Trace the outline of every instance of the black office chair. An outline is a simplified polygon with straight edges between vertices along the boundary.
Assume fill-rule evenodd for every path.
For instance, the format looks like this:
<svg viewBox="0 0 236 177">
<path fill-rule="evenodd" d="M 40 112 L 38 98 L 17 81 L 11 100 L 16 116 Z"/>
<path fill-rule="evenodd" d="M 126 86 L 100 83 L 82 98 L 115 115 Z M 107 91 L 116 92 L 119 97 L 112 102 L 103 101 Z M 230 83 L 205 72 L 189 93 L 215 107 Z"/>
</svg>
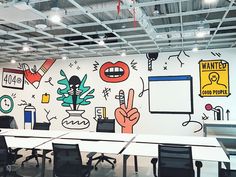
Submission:
<svg viewBox="0 0 236 177">
<path fill-rule="evenodd" d="M 113 133 L 115 132 L 115 119 L 98 119 L 97 123 L 96 132 L 100 132 Z M 114 168 L 114 164 L 116 163 L 116 159 L 108 156 L 106 156 L 102 153 L 101 155 L 92 159 L 93 160 L 98 160 L 96 164 L 95 165 L 95 170 L 97 170 L 97 165 L 101 162 L 106 161 L 112 165 L 112 168 Z M 113 164 L 111 161 L 109 160 L 113 160 Z"/>
<path fill-rule="evenodd" d="M 4 174 L 0 174 L 1 175 L 3 175 L 3 177 L 6 177 L 7 175 L 8 174 L 16 176 L 20 176 L 21 175 L 17 175 L 16 172 L 11 171 L 7 171 L 7 167 L 10 165 L 13 165 L 16 161 L 18 159 L 22 157 L 22 155 L 17 154 L 17 150 L 13 150 L 9 148 L 8 147 L 6 143 L 5 137 L 4 136 L 0 136 L 0 167 L 3 167 L 3 171 L 2 173 Z"/>
<path fill-rule="evenodd" d="M 27 156 L 25 160 L 23 162 L 22 160 L 21 166 L 23 167 L 25 162 L 26 162 L 34 158 L 35 158 L 36 162 L 37 162 L 36 167 L 39 167 L 39 164 L 38 157 L 41 157 L 42 159 L 43 155 L 42 154 L 38 154 L 37 149 L 32 149 L 31 155 Z M 34 123 L 33 129 L 36 130 L 49 130 L 50 126 L 50 123 L 44 122 L 42 123 Z M 51 164 L 52 159 L 51 161 L 51 158 L 46 156 L 45 158 L 48 159 Z"/>
<path fill-rule="evenodd" d="M 17 126 L 15 120 L 13 116 L 5 115 L 1 115 L 0 118 L 0 128 L 13 128 L 11 129 L 17 128 Z"/>
<path fill-rule="evenodd" d="M 87 163 L 87 165 L 83 165 L 83 164 L 80 151 L 79 146 L 78 144 L 63 144 L 53 143 L 54 164 L 53 167 L 53 177 L 89 177 L 92 169 L 92 157 L 87 156 L 89 159 Z"/>
<path fill-rule="evenodd" d="M 167 145 L 159 145 L 158 162 L 158 177 L 194 177 L 195 175 L 193 165 L 192 152 L 191 147 L 187 146 Z M 155 177 L 157 177 L 156 172 L 156 168 L 157 158 L 152 158 L 151 162 L 153 165 L 153 173 Z M 199 166 L 200 168 L 202 164 L 200 164 L 202 163 L 197 161 L 199 167 L 198 166 L 198 177 L 200 174 Z"/>
</svg>

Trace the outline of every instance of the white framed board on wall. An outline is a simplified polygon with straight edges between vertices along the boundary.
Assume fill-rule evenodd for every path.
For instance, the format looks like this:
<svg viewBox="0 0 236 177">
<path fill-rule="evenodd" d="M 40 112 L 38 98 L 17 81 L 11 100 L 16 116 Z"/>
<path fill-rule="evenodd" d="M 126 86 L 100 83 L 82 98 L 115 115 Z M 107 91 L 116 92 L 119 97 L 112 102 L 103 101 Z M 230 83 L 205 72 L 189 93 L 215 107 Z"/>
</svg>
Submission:
<svg viewBox="0 0 236 177">
<path fill-rule="evenodd" d="M 180 75 L 178 76 L 152 76 L 148 77 L 149 85 L 149 110 L 151 113 L 162 114 L 193 114 L 194 110 L 193 109 L 193 90 L 192 77 L 189 75 Z"/>
</svg>

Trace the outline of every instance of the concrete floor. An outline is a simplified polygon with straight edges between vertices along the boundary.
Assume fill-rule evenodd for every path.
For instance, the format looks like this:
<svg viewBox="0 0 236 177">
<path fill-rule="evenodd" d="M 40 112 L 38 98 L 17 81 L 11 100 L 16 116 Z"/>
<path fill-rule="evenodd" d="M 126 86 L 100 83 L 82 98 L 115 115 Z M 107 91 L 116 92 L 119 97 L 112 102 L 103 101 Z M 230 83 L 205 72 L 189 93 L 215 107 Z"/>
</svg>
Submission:
<svg viewBox="0 0 236 177">
<path fill-rule="evenodd" d="M 130 157 L 128 160 L 127 173 L 127 177 L 153 177 L 152 166 L 150 162 L 151 158 L 143 157 L 138 157 L 138 163 L 139 169 L 138 167 L 139 172 L 137 173 L 134 172 L 134 165 L 133 167 L 134 158 Z M 98 170 L 93 170 L 91 173 L 91 177 L 122 177 L 122 167 L 123 163 L 122 156 L 118 155 L 119 156 L 111 156 L 116 158 L 117 162 L 115 166 L 115 169 L 111 169 L 111 165 L 105 162 L 98 165 Z M 28 162 L 25 163 L 24 167 L 21 167 L 21 162 L 26 157 L 23 157 L 17 161 L 16 165 L 13 166 L 13 169 L 17 171 L 18 174 L 24 177 L 40 177 L 40 173 L 41 163 L 39 168 L 35 167 L 36 163 L 37 162 L 33 159 Z M 201 170 L 201 177 L 217 177 L 218 173 L 217 169 L 218 165 L 216 162 L 203 162 L 203 167 Z M 49 163 L 48 160 L 46 162 L 45 177 L 52 177 L 52 173 L 53 163 Z M 231 168 L 232 168 L 236 169 L 236 157 L 231 156 Z M 19 153 L 22 154 L 27 155 L 31 152 L 30 151 L 20 150 Z M 85 160 L 86 159 L 85 154 L 83 154 L 83 159 Z M 41 162 L 41 157 L 40 159 L 40 164 Z M 49 155 L 47 156 L 50 156 L 50 152 Z"/>
</svg>

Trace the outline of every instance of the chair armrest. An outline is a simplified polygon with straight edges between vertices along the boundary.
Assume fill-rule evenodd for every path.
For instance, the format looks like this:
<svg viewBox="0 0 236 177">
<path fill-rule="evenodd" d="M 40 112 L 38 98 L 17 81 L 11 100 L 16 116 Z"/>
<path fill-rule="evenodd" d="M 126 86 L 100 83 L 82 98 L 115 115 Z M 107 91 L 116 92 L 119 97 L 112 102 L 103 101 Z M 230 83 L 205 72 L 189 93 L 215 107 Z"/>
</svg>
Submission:
<svg viewBox="0 0 236 177">
<path fill-rule="evenodd" d="M 88 158 L 92 158 L 96 153 L 97 152 L 90 152 L 89 155 L 88 153 L 86 157 Z"/>
<path fill-rule="evenodd" d="M 91 167 L 92 167 L 92 160 L 93 156 L 97 153 L 95 152 L 91 152 L 88 154 L 87 155 L 88 160 L 87 165 Z"/>
<path fill-rule="evenodd" d="M 153 165 L 153 175 L 156 177 L 157 177 L 156 170 L 156 166 L 158 159 L 156 158 L 152 158 L 151 162 Z"/>
</svg>

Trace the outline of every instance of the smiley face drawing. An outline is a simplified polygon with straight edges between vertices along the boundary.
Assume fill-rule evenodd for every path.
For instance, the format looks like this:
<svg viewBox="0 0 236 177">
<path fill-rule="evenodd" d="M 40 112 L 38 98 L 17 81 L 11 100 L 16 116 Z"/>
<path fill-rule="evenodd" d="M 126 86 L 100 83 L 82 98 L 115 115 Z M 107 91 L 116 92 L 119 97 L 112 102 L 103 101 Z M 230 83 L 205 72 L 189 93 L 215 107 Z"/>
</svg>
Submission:
<svg viewBox="0 0 236 177">
<path fill-rule="evenodd" d="M 129 76 L 130 72 L 128 65 L 126 63 L 119 61 L 115 63 L 109 62 L 104 63 L 101 67 L 99 72 L 100 74 L 101 79 L 106 82 L 112 83 L 116 83 L 125 81 Z"/>
</svg>

